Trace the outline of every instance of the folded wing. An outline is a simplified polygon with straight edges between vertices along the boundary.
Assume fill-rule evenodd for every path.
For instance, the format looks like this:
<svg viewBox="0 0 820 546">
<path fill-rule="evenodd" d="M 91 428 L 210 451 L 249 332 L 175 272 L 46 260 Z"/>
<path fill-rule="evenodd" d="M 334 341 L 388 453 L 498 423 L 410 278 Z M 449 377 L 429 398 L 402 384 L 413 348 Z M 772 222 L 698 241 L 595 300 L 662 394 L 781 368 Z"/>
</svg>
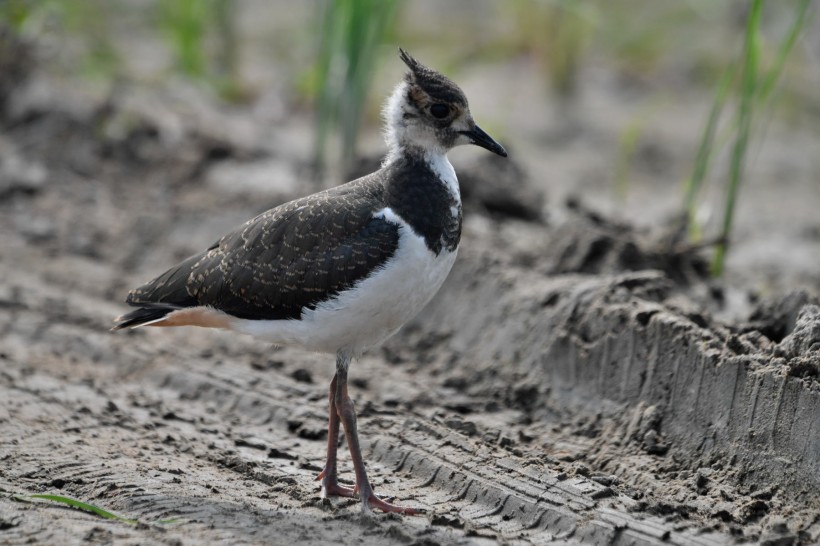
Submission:
<svg viewBox="0 0 820 546">
<path fill-rule="evenodd" d="M 224 237 L 203 253 L 193 256 L 146 284 L 130 292 L 126 302 L 141 309 L 120 318 L 116 329 L 160 321 L 165 313 L 189 307 L 206 306 L 243 319 L 266 320 L 299 319 L 303 310 L 312 308 L 351 287 L 387 262 L 398 248 L 399 226 L 380 217 L 374 217 L 373 203 L 382 200 L 363 184 L 355 182 L 285 204 L 260 215 Z"/>
</svg>

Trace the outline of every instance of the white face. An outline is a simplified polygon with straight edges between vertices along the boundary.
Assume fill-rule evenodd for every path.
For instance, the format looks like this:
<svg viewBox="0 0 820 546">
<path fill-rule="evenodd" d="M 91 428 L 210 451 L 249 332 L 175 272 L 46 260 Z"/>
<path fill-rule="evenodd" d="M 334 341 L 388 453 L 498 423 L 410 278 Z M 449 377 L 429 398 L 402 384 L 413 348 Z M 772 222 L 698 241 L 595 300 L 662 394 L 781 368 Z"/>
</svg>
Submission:
<svg viewBox="0 0 820 546">
<path fill-rule="evenodd" d="M 422 111 L 408 101 L 408 82 L 402 82 L 396 88 L 386 103 L 384 110 L 384 116 L 386 123 L 386 136 L 391 150 L 409 144 L 433 153 L 445 154 L 450 148 L 459 145 L 471 144 L 470 138 L 459 132 L 474 129 L 475 124 L 468 110 L 459 108 L 451 109 L 452 120 L 448 123 L 444 120 L 437 120 L 427 111 Z"/>
</svg>

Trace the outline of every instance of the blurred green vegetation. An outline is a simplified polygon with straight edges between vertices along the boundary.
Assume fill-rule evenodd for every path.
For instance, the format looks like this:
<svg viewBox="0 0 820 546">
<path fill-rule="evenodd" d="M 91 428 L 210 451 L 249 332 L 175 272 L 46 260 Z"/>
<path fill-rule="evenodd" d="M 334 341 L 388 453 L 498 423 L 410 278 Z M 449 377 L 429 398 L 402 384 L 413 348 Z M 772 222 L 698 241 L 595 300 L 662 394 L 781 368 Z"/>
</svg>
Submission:
<svg viewBox="0 0 820 546">
<path fill-rule="evenodd" d="M 243 99 L 245 95 L 238 73 L 240 43 L 236 27 L 236 6 L 233 0 L 167 0 L 158 2 L 157 21 L 173 51 L 176 69 L 183 75 L 193 80 L 211 85 L 222 98 L 230 101 Z M 209 39 L 214 43 L 210 48 Z"/>
<path fill-rule="evenodd" d="M 349 172 L 356 158 L 356 147 L 363 110 L 381 48 L 397 10 L 398 4 L 397 0 L 337 0 L 320 3 L 319 48 L 318 60 L 314 69 L 310 93 L 316 97 L 317 117 L 314 163 L 320 176 L 325 160 L 327 143 L 331 130 L 335 128 L 338 132 L 341 145 L 342 172 Z"/>
<path fill-rule="evenodd" d="M 210 21 L 215 21 L 215 14 L 216 1 L 190 0 L 175 0 L 171 1 L 159 2 L 159 22 L 172 45 L 176 58 L 177 68 L 185 75 L 194 78 L 203 78 L 207 75 L 204 44 Z"/>
<path fill-rule="evenodd" d="M 668 102 L 667 98 L 659 96 L 647 103 L 625 126 L 619 135 L 617 157 L 615 167 L 614 187 L 616 197 L 623 200 L 629 192 L 631 174 L 631 167 L 638 150 L 640 142 L 644 138 L 647 126 Z"/>
<path fill-rule="evenodd" d="M 716 2 L 709 0 L 692 0 L 681 2 L 649 2 L 645 0 L 582 1 L 578 0 L 514 0 L 501 4 L 501 10 L 510 12 L 516 30 L 497 38 L 502 47 L 509 55 L 525 52 L 533 56 L 540 64 L 552 90 L 560 97 L 568 98 L 578 91 L 578 75 L 582 67 L 604 58 L 614 68 L 636 75 L 648 74 L 659 68 L 662 61 L 687 56 L 697 68 L 693 75 L 707 81 L 719 72 L 724 60 L 721 53 L 727 35 L 726 21 L 732 18 L 733 2 Z"/>
<path fill-rule="evenodd" d="M 108 3 L 91 0 L 77 0 L 66 2 L 55 0 L 1 0 L 0 5 L 0 24 L 6 24 L 12 31 L 24 36 L 32 38 L 46 36 L 52 38 L 61 35 L 83 38 L 76 43 L 82 51 L 78 56 L 77 66 L 82 74 L 88 77 L 101 77 L 105 79 L 115 79 L 120 65 L 120 59 L 109 34 L 109 20 L 111 7 Z"/>
<path fill-rule="evenodd" d="M 299 19 L 300 28 L 288 29 L 279 40 L 280 50 L 270 53 L 291 63 L 309 63 L 296 71 L 308 76 L 294 79 L 296 90 L 313 99 L 324 122 L 317 124 L 322 135 L 337 123 L 342 134 L 356 136 L 353 120 L 361 118 L 361 106 L 378 62 L 384 55 L 392 55 L 398 42 L 412 50 L 435 48 L 438 54 L 429 61 L 452 73 L 469 60 L 503 60 L 524 56 L 536 61 L 557 98 L 571 98 L 581 91 L 581 68 L 602 63 L 630 75 L 647 75 L 659 70 L 664 63 L 686 70 L 685 78 L 712 87 L 725 71 L 752 0 L 653 2 L 642 0 L 511 0 L 507 2 L 466 2 L 430 3 L 423 15 L 396 0 L 315 0 L 298 5 L 315 16 Z M 247 33 L 248 21 L 238 21 L 249 5 L 233 0 L 158 0 L 143 2 L 118 0 L 0 0 L 0 21 L 19 33 L 54 39 L 68 46 L 61 52 L 66 62 L 94 68 L 89 74 L 111 77 L 130 73 L 128 36 L 165 44 L 155 52 L 169 54 L 165 75 L 176 74 L 214 86 L 226 100 L 239 100 L 251 92 L 241 73 L 244 50 L 252 38 Z M 801 7 L 804 0 L 785 0 L 769 6 L 762 16 L 761 37 L 783 23 L 784 16 Z M 270 1 L 268 15 L 275 18 L 278 11 L 291 11 L 291 3 Z M 293 45 L 312 53 L 309 58 L 293 52 Z M 782 90 L 798 98 L 804 91 Z M 341 104 L 334 116 L 332 103 Z M 164 74 L 157 74 L 152 79 L 157 82 Z"/>
<path fill-rule="evenodd" d="M 66 68 L 73 71 L 78 65 L 83 75 L 109 80 L 129 76 L 126 60 L 129 52 L 117 43 L 118 23 L 131 19 L 141 23 L 158 38 L 164 40 L 173 57 L 173 67 L 170 71 L 211 86 L 226 100 L 242 99 L 242 87 L 237 76 L 239 39 L 235 27 L 235 8 L 233 0 L 159 0 L 145 7 L 133 5 L 125 0 L 1 0 L 0 5 L 0 22 L 22 36 L 60 45 L 48 56 L 62 60 Z"/>
<path fill-rule="evenodd" d="M 212 90 L 222 99 L 232 102 L 253 98 L 254 88 L 243 68 L 247 50 L 256 47 L 258 65 L 260 42 L 269 48 L 261 58 L 274 58 L 289 68 L 295 106 L 310 103 L 316 112 L 314 163 L 320 169 L 330 155 L 340 157 L 343 173 L 354 162 L 360 126 L 368 113 L 376 112 L 367 99 L 378 62 L 401 44 L 457 78 L 459 69 L 470 63 L 526 60 L 543 74 L 549 94 L 543 101 L 557 101 L 560 110 L 570 110 L 590 80 L 583 71 L 602 66 L 629 81 L 646 82 L 655 78 L 713 89 L 713 103 L 704 110 L 704 127 L 685 186 L 682 205 L 692 239 L 704 236 L 708 230 L 694 220 L 707 186 L 725 179 L 723 213 L 714 272 L 721 272 L 738 195 L 746 171 L 748 140 L 761 139 L 776 100 L 781 112 L 820 111 L 816 93 L 808 89 L 799 69 L 789 69 L 794 47 L 812 15 L 812 0 L 785 0 L 765 3 L 760 0 L 653 2 L 645 0 L 513 0 L 502 2 L 403 3 L 398 0 L 314 0 L 308 3 L 266 2 L 254 4 L 253 9 L 265 13 L 274 23 L 299 7 L 293 28 L 258 25 L 255 36 L 247 30 L 257 22 L 241 18 L 250 5 L 234 0 L 0 0 L 0 24 L 23 36 L 52 45 L 40 61 L 62 67 L 64 72 L 109 81 L 134 77 L 134 58 L 149 51 L 161 60 L 150 63 L 156 74 L 135 78 L 155 84 L 170 76 L 180 76 Z M 621 130 L 613 168 L 617 196 L 629 191 L 632 162 L 647 127 L 660 114 L 673 92 L 659 89 Z M 275 28 L 281 35 L 260 41 L 258 28 Z M 143 47 L 137 55 L 131 48 L 138 40 Z"/>
<path fill-rule="evenodd" d="M 512 13 L 518 30 L 516 36 L 521 42 L 518 47 L 529 51 L 535 56 L 549 80 L 549 84 L 558 97 L 564 99 L 571 98 L 577 91 L 578 75 L 585 49 L 588 45 L 593 31 L 598 24 L 599 10 L 590 4 L 575 0 L 558 0 L 550 1 L 515 0 L 507 4 Z"/>
<path fill-rule="evenodd" d="M 25 23 L 31 16 L 33 2 L 24 0 L 7 0 L 0 4 L 0 20 L 7 24 L 10 28 L 16 32 L 21 32 Z"/>
</svg>

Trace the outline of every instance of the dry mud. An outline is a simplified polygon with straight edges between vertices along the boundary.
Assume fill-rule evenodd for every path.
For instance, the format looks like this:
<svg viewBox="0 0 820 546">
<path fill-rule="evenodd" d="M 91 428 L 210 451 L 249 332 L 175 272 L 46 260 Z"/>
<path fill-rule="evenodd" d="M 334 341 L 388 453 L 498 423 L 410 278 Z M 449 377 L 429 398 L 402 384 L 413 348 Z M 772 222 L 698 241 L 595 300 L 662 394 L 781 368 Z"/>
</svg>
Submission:
<svg viewBox="0 0 820 546">
<path fill-rule="evenodd" d="M 127 289 L 208 243 L 226 229 L 306 188 L 272 187 L 263 199 L 230 183 L 262 157 L 285 173 L 300 167 L 235 139 L 240 132 L 185 125 L 168 139 L 167 121 L 136 116 L 117 103 L 64 110 L 45 99 L 9 110 L 0 142 L 0 438 L 0 541 L 7 543 L 150 543 L 535 544 L 558 543 L 625 544 L 812 544 L 820 541 L 820 314 L 813 295 L 798 292 L 763 304 L 749 320 L 725 325 L 710 315 L 714 292 L 698 276 L 703 269 L 696 256 L 666 252 L 644 243 L 629 227 L 582 215 L 554 229 L 533 213 L 531 188 L 492 211 L 492 190 L 470 191 L 470 169 L 463 178 L 472 197 L 460 259 L 438 298 L 394 339 L 354 364 L 351 375 L 368 466 L 377 492 L 429 511 L 427 517 L 363 516 L 356 501 L 320 498 L 318 481 L 326 442 L 326 387 L 333 372 L 332 357 L 274 348 L 236 335 L 198 330 L 141 330 L 113 335 L 107 331 Z M 71 496 L 141 521 L 132 525 L 25 498 L 38 492 Z M 342 479 L 353 476 L 343 457 Z"/>
</svg>

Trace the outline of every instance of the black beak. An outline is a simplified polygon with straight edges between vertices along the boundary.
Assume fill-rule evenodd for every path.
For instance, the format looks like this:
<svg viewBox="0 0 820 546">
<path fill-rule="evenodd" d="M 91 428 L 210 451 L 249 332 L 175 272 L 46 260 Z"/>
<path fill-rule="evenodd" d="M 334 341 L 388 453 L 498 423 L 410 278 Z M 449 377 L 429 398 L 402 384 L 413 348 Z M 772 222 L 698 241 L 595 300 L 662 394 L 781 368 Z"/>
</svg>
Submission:
<svg viewBox="0 0 820 546">
<path fill-rule="evenodd" d="M 503 157 L 507 157 L 507 153 L 505 149 L 477 125 L 475 125 L 472 130 L 464 131 L 460 131 L 461 134 L 465 135 L 471 139 L 472 144 L 479 146 Z"/>
</svg>

